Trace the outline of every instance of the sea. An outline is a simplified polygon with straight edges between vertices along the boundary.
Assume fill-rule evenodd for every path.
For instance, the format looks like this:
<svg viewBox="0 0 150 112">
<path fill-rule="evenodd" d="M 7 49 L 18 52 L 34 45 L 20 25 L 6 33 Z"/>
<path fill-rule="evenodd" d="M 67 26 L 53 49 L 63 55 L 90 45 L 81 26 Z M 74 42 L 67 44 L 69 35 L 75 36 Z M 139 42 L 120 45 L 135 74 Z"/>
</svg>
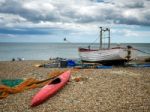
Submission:
<svg viewBox="0 0 150 112">
<path fill-rule="evenodd" d="M 87 48 L 89 45 L 91 46 L 91 48 L 97 49 L 99 48 L 99 44 L 98 43 L 94 44 L 91 45 L 89 44 L 91 43 L 0 43 L 0 61 L 9 61 L 13 59 L 18 59 L 20 58 L 26 60 L 48 60 L 54 58 L 61 57 L 59 58 L 75 59 L 79 59 L 78 48 L 80 47 Z M 132 46 L 133 47 L 142 51 L 147 52 L 140 55 L 150 55 L 150 54 L 147 53 L 150 53 L 150 43 L 126 43 L 124 44 L 119 44 L 119 45 L 124 47 L 128 45 Z M 112 44 L 111 43 L 111 47 L 118 46 L 118 44 L 114 44 L 116 43 Z M 107 47 L 108 46 L 104 44 L 103 47 Z"/>
</svg>

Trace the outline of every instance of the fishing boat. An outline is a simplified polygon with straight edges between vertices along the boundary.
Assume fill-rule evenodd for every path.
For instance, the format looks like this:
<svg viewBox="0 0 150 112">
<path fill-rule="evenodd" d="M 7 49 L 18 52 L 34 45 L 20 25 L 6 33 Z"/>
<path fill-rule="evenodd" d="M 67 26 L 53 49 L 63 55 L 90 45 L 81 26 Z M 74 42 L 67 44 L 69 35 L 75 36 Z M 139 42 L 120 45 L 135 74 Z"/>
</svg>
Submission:
<svg viewBox="0 0 150 112">
<path fill-rule="evenodd" d="M 86 48 L 80 48 L 78 49 L 80 58 L 82 62 L 87 62 L 107 64 L 122 64 L 126 62 L 136 58 L 136 50 L 131 47 L 132 46 L 122 47 L 118 46 L 111 48 L 110 47 L 110 30 L 109 28 L 103 29 L 101 26 L 100 28 L 100 44 L 99 49 L 91 49 L 90 47 Z M 106 31 L 108 35 L 107 39 L 108 37 L 108 46 L 107 48 L 103 48 L 103 33 L 105 33 Z"/>
</svg>

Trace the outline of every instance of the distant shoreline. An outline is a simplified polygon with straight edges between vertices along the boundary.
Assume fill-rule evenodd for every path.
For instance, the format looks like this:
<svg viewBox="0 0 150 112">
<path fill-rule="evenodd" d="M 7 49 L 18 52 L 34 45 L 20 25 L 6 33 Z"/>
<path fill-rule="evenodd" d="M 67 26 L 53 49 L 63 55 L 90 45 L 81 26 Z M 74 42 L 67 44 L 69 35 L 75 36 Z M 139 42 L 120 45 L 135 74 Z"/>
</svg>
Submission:
<svg viewBox="0 0 150 112">
<path fill-rule="evenodd" d="M 92 44 L 88 42 L 87 43 L 81 42 L 73 42 L 69 43 L 65 42 L 0 42 L 0 44 L 3 43 L 7 43 L 5 44 L 9 43 L 18 44 L 22 43 L 29 44 L 27 43 L 32 44 L 41 44 L 39 43 L 44 44 L 44 43 L 47 44 L 66 44 L 64 43 L 69 44 Z M 110 43 L 113 44 L 119 44 L 117 43 L 122 44 L 150 44 L 150 43 L 125 43 L 119 42 L 121 43 L 117 42 L 115 43 Z M 99 46 L 99 43 L 95 43 L 93 44 L 98 44 Z M 103 43 L 106 44 L 108 43 Z"/>
</svg>

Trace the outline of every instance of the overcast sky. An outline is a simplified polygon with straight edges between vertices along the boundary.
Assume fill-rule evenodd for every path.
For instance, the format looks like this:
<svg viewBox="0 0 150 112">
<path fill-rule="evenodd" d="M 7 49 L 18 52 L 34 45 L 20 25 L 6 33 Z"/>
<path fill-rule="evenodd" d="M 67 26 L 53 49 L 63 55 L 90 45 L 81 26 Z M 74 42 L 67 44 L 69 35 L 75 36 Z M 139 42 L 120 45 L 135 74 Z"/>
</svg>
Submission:
<svg viewBox="0 0 150 112">
<path fill-rule="evenodd" d="M 0 42 L 63 42 L 63 38 L 65 37 L 71 42 L 92 42 L 99 37 L 99 26 L 108 27 L 111 29 L 111 41 L 117 43 L 150 43 L 150 0 L 0 0 Z M 103 36 L 107 36 L 106 34 Z"/>
</svg>

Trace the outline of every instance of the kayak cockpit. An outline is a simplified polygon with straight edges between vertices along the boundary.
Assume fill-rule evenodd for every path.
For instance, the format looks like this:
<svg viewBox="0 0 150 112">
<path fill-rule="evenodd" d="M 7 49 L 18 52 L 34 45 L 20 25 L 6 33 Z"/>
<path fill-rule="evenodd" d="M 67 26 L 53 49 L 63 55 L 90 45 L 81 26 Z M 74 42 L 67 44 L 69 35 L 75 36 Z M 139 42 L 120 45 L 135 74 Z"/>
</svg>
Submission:
<svg viewBox="0 0 150 112">
<path fill-rule="evenodd" d="M 53 84 L 57 84 L 61 82 L 61 79 L 59 78 L 57 78 L 55 79 L 51 82 L 47 85 Z"/>
</svg>

